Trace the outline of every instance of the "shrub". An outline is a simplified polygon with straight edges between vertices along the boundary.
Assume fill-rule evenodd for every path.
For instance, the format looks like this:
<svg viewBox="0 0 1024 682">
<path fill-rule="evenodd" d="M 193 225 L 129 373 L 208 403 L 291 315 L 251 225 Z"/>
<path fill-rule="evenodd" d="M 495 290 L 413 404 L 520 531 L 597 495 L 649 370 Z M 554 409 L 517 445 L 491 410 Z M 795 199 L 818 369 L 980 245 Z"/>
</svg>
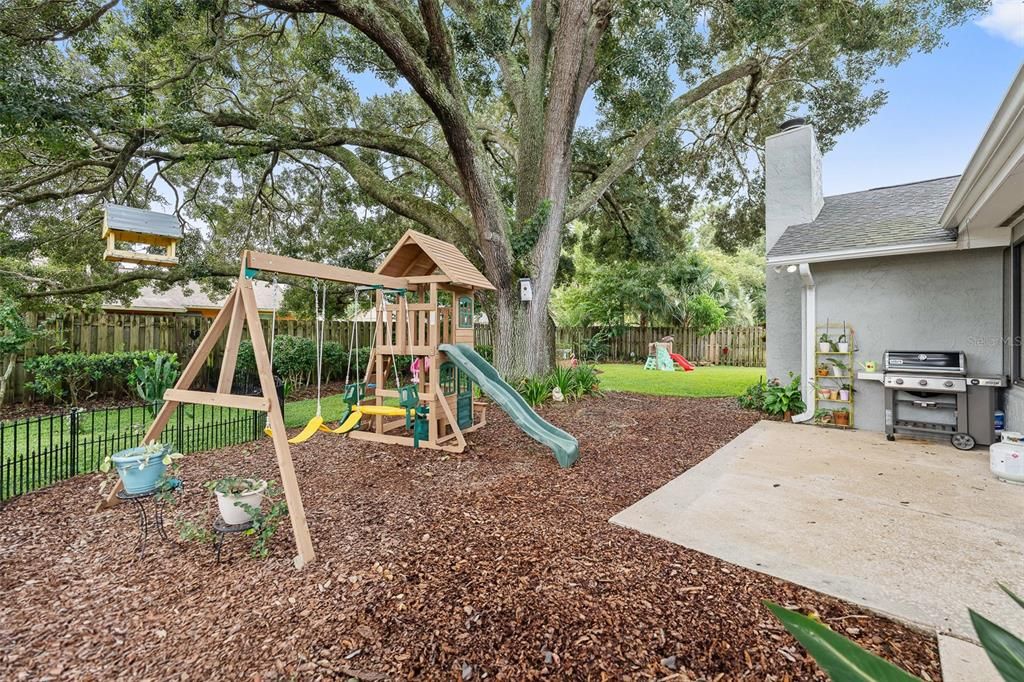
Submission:
<svg viewBox="0 0 1024 682">
<path fill-rule="evenodd" d="M 519 392 L 531 407 L 535 407 L 541 405 L 550 397 L 551 387 L 548 376 L 543 377 L 529 378 L 523 380 L 518 389 Z"/>
<path fill-rule="evenodd" d="M 790 372 L 791 381 L 787 384 L 782 384 L 776 378 L 769 382 L 765 392 L 763 408 L 765 412 L 771 415 L 778 415 L 795 412 L 805 411 L 806 405 L 802 398 L 801 387 L 801 377 Z"/>
<path fill-rule="evenodd" d="M 37 397 L 58 402 L 68 402 L 75 407 L 82 400 L 98 393 L 101 388 L 101 383 L 124 395 L 134 395 L 139 381 L 138 368 L 152 365 L 157 358 L 172 359 L 177 368 L 176 355 L 163 351 L 137 351 L 94 354 L 76 353 L 62 353 L 32 358 L 25 362 L 25 370 L 33 376 L 29 386 Z"/>
<path fill-rule="evenodd" d="M 316 348 L 313 340 L 305 338 L 286 335 L 278 335 L 274 341 L 273 364 L 275 372 L 281 376 L 286 383 L 295 386 L 309 380 L 311 373 L 315 372 L 316 354 Z"/>
<path fill-rule="evenodd" d="M 757 383 L 750 386 L 737 399 L 740 407 L 760 411 L 764 410 L 765 395 L 768 385 L 762 377 Z"/>
<path fill-rule="evenodd" d="M 475 347 L 476 352 L 484 358 L 488 363 L 493 364 L 493 346 L 486 344 L 477 344 Z"/>
<path fill-rule="evenodd" d="M 166 390 L 172 388 L 179 375 L 179 367 L 176 354 L 151 352 L 145 360 L 136 359 L 134 373 L 137 380 L 136 389 L 139 396 L 150 404 L 155 415 L 163 403 L 163 397 Z"/>
</svg>

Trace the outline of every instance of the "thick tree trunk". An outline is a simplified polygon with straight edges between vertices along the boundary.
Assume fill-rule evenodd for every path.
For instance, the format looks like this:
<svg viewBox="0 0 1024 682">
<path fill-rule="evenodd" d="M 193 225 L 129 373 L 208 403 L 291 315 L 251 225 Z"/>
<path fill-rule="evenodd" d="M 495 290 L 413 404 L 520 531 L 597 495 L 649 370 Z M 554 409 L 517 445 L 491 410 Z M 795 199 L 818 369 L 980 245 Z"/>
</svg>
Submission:
<svg viewBox="0 0 1024 682">
<path fill-rule="evenodd" d="M 4 406 L 6 392 L 9 380 L 13 373 L 16 363 L 16 354 L 10 354 L 7 358 L 6 365 L 2 374 L 0 374 L 0 407 Z"/>
</svg>

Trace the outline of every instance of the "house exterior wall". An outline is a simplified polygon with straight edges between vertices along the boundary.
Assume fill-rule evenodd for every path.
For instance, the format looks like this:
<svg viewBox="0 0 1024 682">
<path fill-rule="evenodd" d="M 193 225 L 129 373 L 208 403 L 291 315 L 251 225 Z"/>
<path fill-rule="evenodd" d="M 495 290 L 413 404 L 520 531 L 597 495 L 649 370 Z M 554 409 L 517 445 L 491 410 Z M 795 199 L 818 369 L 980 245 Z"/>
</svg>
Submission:
<svg viewBox="0 0 1024 682">
<path fill-rule="evenodd" d="M 1006 416 L 1006 429 L 1014 431 L 1024 431 L 1024 386 L 1014 383 L 1013 370 L 1013 353 L 1015 349 L 1012 343 L 1013 327 L 1013 307 L 1018 304 L 1019 292 L 1013 292 L 1012 271 L 1012 248 L 1006 248 L 1003 253 L 1004 281 L 1003 295 L 1004 299 L 1003 337 L 1006 342 L 1003 343 L 1005 372 L 1009 377 L 1010 383 L 1004 394 L 1004 409 Z M 1011 243 L 1016 243 L 1024 237 L 1024 222 L 1014 227 L 1012 234 Z"/>
<path fill-rule="evenodd" d="M 881 361 L 884 350 L 965 350 L 969 372 L 973 374 L 1001 374 L 1004 364 L 1002 345 L 1004 318 L 1004 249 L 996 248 L 819 263 L 811 266 L 816 288 L 816 319 L 818 323 L 846 321 L 855 331 L 855 362 Z M 800 371 L 800 287 L 798 274 L 776 274 L 769 267 L 768 290 L 768 377 L 785 377 L 787 371 Z M 857 429 L 883 430 L 883 388 L 878 381 L 856 381 L 854 419 Z M 1024 389 L 1018 399 L 1020 416 L 1024 421 Z"/>
</svg>

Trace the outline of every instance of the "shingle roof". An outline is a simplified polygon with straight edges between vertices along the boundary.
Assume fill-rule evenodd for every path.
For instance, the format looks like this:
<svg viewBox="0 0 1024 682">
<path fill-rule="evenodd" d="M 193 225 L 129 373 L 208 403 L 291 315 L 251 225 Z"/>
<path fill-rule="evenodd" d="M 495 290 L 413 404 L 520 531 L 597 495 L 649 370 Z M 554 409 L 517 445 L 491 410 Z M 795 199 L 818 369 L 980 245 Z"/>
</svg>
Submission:
<svg viewBox="0 0 1024 682">
<path fill-rule="evenodd" d="M 127 307 L 117 302 L 104 304 L 104 309 L 113 312 L 124 310 L 174 312 L 186 312 L 190 309 L 220 309 L 226 296 L 218 296 L 214 300 L 193 281 L 185 285 L 175 285 L 166 291 L 160 292 L 151 287 L 143 287 Z M 258 309 L 262 311 L 281 310 L 281 305 L 287 285 L 281 284 L 276 296 L 271 283 L 254 280 L 253 287 Z"/>
<path fill-rule="evenodd" d="M 943 228 L 939 225 L 939 219 L 948 200 L 957 185 L 959 175 L 826 197 L 823 206 L 815 221 L 788 227 L 769 251 L 768 258 L 774 258 L 861 248 L 906 245 L 957 240 L 956 231 Z"/>
<path fill-rule="evenodd" d="M 410 229 L 403 236 L 377 269 L 375 273 L 397 277 L 407 277 L 421 275 L 429 275 L 439 271 L 449 278 L 452 283 L 479 289 L 495 290 L 490 282 L 465 256 L 457 247 L 449 243 Z"/>
</svg>

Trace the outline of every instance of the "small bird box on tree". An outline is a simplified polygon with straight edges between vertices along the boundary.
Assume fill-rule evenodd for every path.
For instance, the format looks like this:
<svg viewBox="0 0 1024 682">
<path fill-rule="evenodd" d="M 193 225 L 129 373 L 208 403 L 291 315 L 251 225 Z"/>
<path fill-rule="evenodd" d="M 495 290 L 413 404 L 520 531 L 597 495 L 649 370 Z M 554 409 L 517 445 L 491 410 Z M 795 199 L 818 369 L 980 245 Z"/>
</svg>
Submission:
<svg viewBox="0 0 1024 682">
<path fill-rule="evenodd" d="M 170 267 L 179 263 L 175 252 L 176 244 L 182 237 L 182 228 L 176 216 L 146 210 L 108 204 L 104 208 L 103 237 L 106 241 L 104 260 L 166 267 Z M 118 242 L 130 242 L 165 249 L 163 254 L 136 251 L 118 248 Z"/>
</svg>

